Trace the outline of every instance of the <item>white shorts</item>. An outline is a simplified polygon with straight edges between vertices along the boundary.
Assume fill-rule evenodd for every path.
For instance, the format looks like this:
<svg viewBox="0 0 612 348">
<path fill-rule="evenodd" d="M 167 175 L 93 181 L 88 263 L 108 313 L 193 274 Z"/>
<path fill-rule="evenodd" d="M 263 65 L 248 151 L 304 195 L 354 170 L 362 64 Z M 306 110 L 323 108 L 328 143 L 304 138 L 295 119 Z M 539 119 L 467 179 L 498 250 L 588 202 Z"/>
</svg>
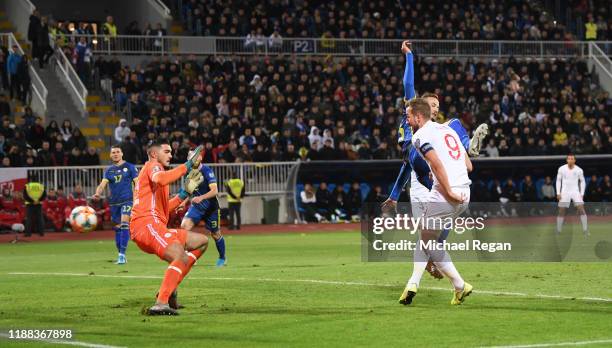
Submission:
<svg viewBox="0 0 612 348">
<path fill-rule="evenodd" d="M 430 196 L 431 192 L 427 190 L 410 190 L 410 198 L 412 214 L 415 218 L 416 217 L 422 216 L 425 209 L 426 203 Z"/>
<path fill-rule="evenodd" d="M 440 220 L 449 218 L 454 219 L 466 210 L 469 204 L 470 194 L 470 188 L 469 187 L 458 187 L 452 188 L 452 191 L 460 195 L 465 195 L 467 199 L 463 203 L 455 205 L 447 202 L 443 196 L 439 191 L 432 189 L 426 203 L 424 203 L 424 210 L 423 214 L 426 219 L 431 218 L 439 219 Z"/>
<path fill-rule="evenodd" d="M 571 202 L 573 201 L 575 206 L 576 205 L 583 205 L 584 203 L 582 196 L 579 191 L 572 191 L 568 192 L 562 192 L 561 195 L 558 205 L 558 207 L 563 208 L 567 208 L 569 207 Z"/>
</svg>

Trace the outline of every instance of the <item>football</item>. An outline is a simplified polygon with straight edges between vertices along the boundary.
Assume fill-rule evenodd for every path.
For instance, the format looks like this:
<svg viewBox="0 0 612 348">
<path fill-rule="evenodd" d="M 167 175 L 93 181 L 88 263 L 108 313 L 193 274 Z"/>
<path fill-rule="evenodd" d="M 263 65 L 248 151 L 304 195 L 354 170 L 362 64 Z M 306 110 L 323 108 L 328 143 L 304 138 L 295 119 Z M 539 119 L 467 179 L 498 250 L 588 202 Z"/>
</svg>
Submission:
<svg viewBox="0 0 612 348">
<path fill-rule="evenodd" d="M 80 233 L 84 233 L 89 232 L 95 229 L 97 225 L 97 217 L 94 209 L 88 206 L 78 206 L 72 210 L 69 218 L 69 222 L 71 227 L 74 232 Z"/>
</svg>

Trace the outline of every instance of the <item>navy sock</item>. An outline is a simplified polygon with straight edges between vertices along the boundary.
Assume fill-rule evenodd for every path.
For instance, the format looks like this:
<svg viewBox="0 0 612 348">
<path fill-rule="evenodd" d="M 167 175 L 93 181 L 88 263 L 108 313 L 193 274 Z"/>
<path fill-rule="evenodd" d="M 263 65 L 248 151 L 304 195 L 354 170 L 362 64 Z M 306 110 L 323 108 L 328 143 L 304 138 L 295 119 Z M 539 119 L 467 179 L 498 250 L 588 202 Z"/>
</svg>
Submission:
<svg viewBox="0 0 612 348">
<path fill-rule="evenodd" d="M 113 229 L 115 232 L 115 242 L 118 252 L 120 252 L 121 238 L 121 231 L 119 226 L 114 226 Z"/>
<path fill-rule="evenodd" d="M 437 240 L 439 242 L 437 243 L 441 243 L 444 242 L 447 238 L 449 234 L 449 230 L 448 229 L 444 229 L 441 233 Z"/>
<path fill-rule="evenodd" d="M 225 259 L 225 242 L 223 237 L 221 237 L 221 238 L 215 241 L 216 247 L 219 253 L 219 258 L 224 259 Z"/>
<path fill-rule="evenodd" d="M 120 242 L 119 253 L 124 254 L 125 254 L 130 237 L 129 227 L 129 223 L 125 222 L 121 224 L 120 231 L 121 239 L 120 237 Z"/>
</svg>

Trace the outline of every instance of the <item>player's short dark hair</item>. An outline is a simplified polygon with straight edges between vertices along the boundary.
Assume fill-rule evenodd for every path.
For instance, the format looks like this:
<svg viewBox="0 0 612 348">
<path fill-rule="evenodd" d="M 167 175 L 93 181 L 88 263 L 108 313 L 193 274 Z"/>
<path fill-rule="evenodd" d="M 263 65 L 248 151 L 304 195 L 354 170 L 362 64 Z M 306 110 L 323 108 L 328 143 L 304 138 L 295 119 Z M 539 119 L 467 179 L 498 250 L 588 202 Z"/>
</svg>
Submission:
<svg viewBox="0 0 612 348">
<path fill-rule="evenodd" d="M 415 98 L 411 100 L 410 101 L 408 106 L 412 108 L 412 112 L 416 115 L 418 113 L 422 115 L 427 119 L 431 118 L 431 109 L 428 103 L 422 98 Z"/>
<path fill-rule="evenodd" d="M 114 149 L 118 149 L 122 150 L 121 146 L 118 144 L 113 144 L 115 145 L 111 145 L 111 150 Z"/>
<path fill-rule="evenodd" d="M 148 143 L 147 150 L 149 150 L 152 148 L 156 147 L 160 147 L 163 145 L 170 145 L 168 141 L 166 140 L 153 140 Z"/>
<path fill-rule="evenodd" d="M 422 98 L 436 98 L 434 99 L 439 100 L 439 98 L 437 94 L 429 92 L 424 93 L 421 97 Z"/>
<path fill-rule="evenodd" d="M 568 153 L 566 157 L 571 157 L 569 156 L 575 157 L 575 154 L 571 152 L 569 153 Z"/>
</svg>

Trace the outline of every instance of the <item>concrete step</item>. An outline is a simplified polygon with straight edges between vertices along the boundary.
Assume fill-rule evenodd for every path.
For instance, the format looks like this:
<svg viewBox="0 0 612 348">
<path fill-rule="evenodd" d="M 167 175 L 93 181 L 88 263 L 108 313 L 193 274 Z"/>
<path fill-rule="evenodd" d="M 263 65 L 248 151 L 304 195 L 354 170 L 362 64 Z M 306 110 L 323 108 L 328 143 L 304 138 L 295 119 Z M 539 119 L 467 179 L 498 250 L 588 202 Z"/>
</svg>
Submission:
<svg viewBox="0 0 612 348">
<path fill-rule="evenodd" d="M 97 127 L 81 127 L 81 130 L 84 136 L 100 136 L 100 129 Z"/>
<path fill-rule="evenodd" d="M 86 99 L 87 103 L 99 103 L 101 101 L 101 97 L 98 95 L 88 95 Z"/>
<path fill-rule="evenodd" d="M 89 113 L 104 112 L 111 112 L 113 111 L 113 107 L 110 105 L 97 105 L 95 106 L 87 106 L 87 110 Z"/>
<path fill-rule="evenodd" d="M 97 149 L 103 149 L 107 146 L 106 145 L 105 141 L 99 138 L 94 138 L 96 139 L 89 139 L 88 142 L 89 146 L 91 146 Z"/>
</svg>

